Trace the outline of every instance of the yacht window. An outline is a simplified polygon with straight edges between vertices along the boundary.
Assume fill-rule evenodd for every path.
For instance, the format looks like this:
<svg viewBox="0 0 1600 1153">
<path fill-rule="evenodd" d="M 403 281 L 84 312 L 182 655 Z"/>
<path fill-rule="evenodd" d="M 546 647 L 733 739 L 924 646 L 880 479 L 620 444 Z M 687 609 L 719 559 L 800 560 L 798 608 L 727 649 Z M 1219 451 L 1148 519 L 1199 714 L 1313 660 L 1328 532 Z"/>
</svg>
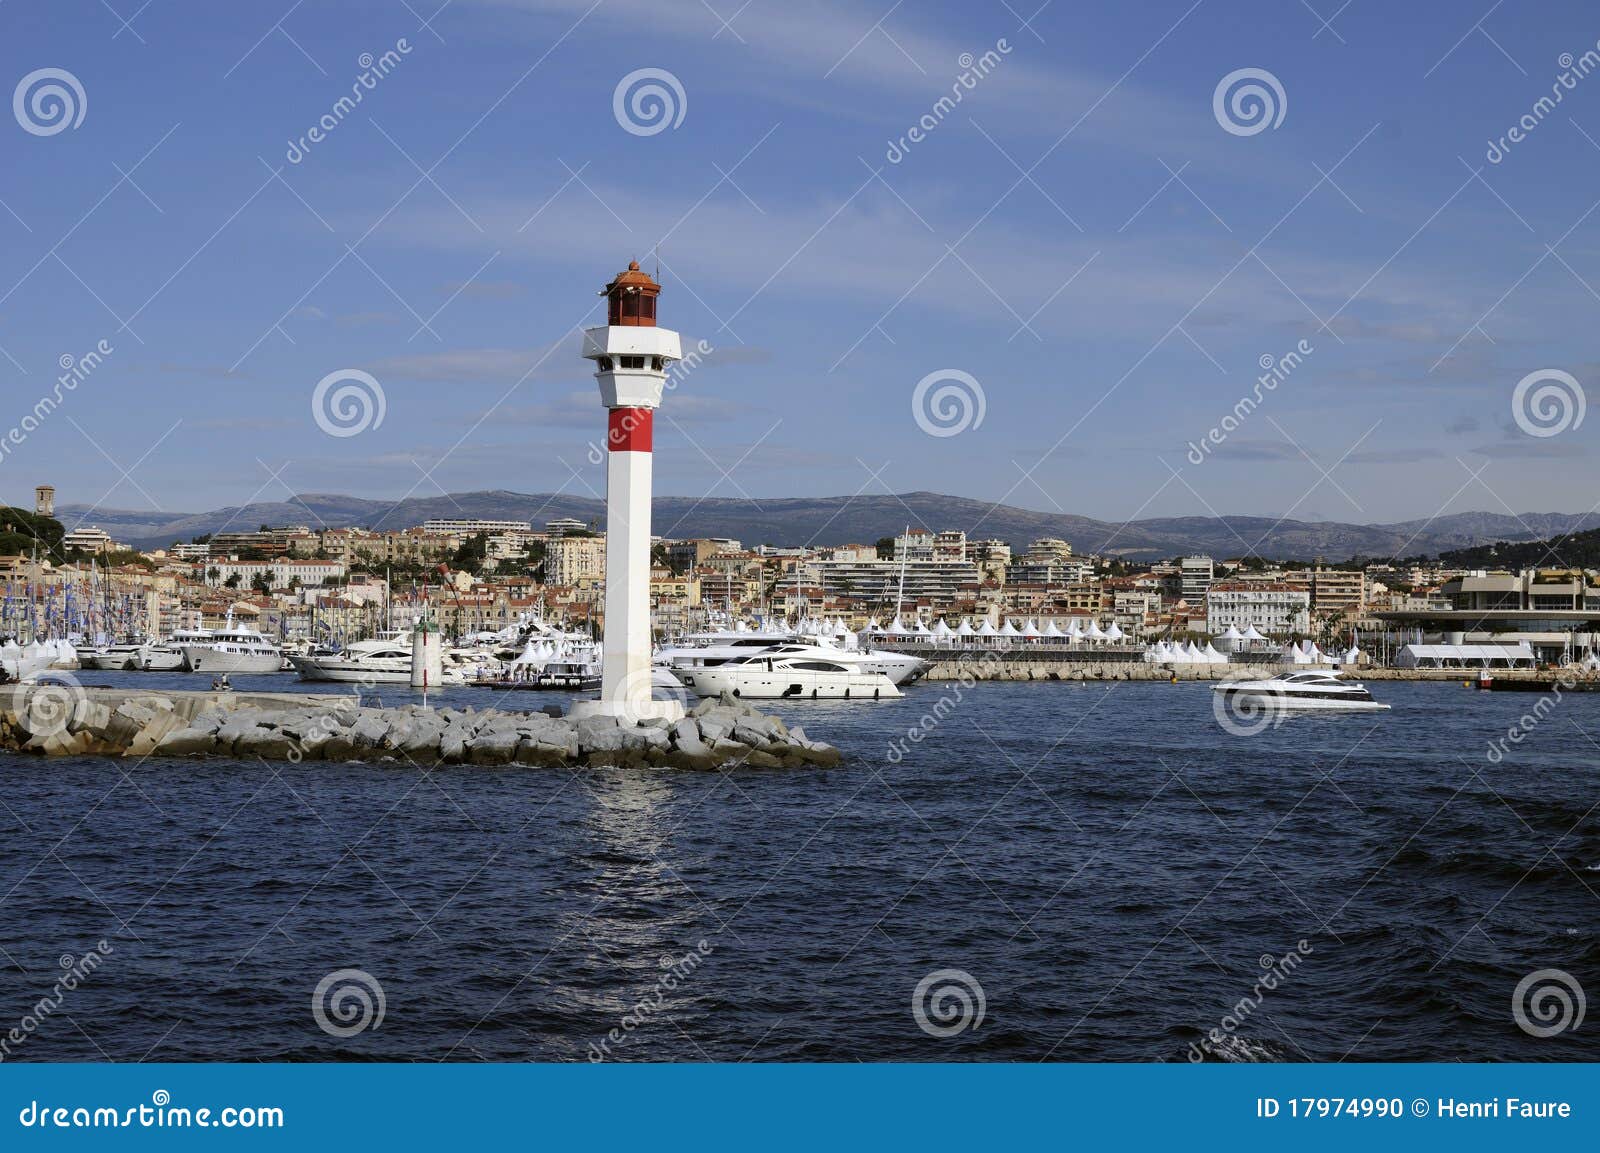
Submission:
<svg viewBox="0 0 1600 1153">
<path fill-rule="evenodd" d="M 598 358 L 598 366 L 601 372 L 608 372 L 613 370 L 613 362 L 611 357 L 602 356 Z"/>
</svg>

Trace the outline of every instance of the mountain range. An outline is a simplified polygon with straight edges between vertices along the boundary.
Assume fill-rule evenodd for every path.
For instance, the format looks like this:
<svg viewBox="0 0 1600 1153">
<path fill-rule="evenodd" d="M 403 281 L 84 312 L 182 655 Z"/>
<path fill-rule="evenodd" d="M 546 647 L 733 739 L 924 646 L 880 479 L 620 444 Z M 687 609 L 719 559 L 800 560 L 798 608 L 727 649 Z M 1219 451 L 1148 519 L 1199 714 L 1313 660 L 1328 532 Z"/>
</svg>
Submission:
<svg viewBox="0 0 1600 1153">
<path fill-rule="evenodd" d="M 1527 513 L 1518 515 L 1472 512 L 1443 515 L 1428 520 L 1369 525 L 1247 516 L 1147 518 L 1118 523 L 1068 513 L 1040 511 L 929 492 L 899 494 L 760 499 L 657 497 L 653 504 L 653 531 L 665 537 L 731 537 L 750 545 L 869 543 L 912 527 L 965 530 L 972 539 L 1002 539 L 1019 550 L 1038 537 L 1065 538 L 1079 554 L 1100 553 L 1146 562 L 1195 552 L 1224 558 L 1252 554 L 1271 559 L 1414 557 L 1502 541 L 1532 541 L 1600 526 L 1600 514 Z M 156 548 L 218 531 L 249 531 L 262 525 L 402 529 L 434 518 L 528 520 L 537 528 L 556 518 L 574 517 L 604 527 L 604 501 L 562 493 L 526 494 L 500 490 L 380 501 L 335 494 L 303 494 L 284 500 L 189 513 L 116 510 L 62 504 L 56 514 L 68 526 L 94 524 L 135 547 Z"/>
</svg>

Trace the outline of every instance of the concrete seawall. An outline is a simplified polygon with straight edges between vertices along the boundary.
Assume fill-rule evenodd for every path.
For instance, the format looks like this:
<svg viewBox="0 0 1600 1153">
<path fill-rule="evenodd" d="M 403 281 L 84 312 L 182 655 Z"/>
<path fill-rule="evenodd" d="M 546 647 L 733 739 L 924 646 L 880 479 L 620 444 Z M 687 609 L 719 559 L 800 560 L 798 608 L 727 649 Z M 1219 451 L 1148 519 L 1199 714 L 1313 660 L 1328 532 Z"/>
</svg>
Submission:
<svg viewBox="0 0 1600 1153">
<path fill-rule="evenodd" d="M 731 763 L 767 768 L 837 765 L 841 759 L 837 749 L 731 698 L 703 700 L 681 721 L 644 720 L 632 725 L 610 717 L 566 717 L 494 710 L 361 707 L 354 696 L 228 692 L 156 692 L 61 685 L 19 685 L 0 690 L 0 750 L 49 756 L 94 755 L 129 757 L 214 756 L 296 762 L 399 759 L 425 765 L 456 763 L 558 767 L 635 766 L 711 768 Z"/>
<path fill-rule="evenodd" d="M 1265 677 L 1287 672 L 1331 668 L 1327 665 L 1295 665 L 1256 662 L 1227 664 L 1205 664 L 1185 663 L 1150 664 L 1139 661 L 1068 661 L 1021 654 L 1002 654 L 997 657 L 935 658 L 926 679 L 930 681 L 972 680 L 991 681 L 1211 681 Z M 1476 680 L 1477 669 L 1402 669 L 1356 666 L 1344 670 L 1351 678 L 1373 680 L 1402 680 L 1458 682 Z M 1495 680 L 1548 680 L 1553 674 L 1547 670 L 1519 669 L 1490 670 Z"/>
</svg>

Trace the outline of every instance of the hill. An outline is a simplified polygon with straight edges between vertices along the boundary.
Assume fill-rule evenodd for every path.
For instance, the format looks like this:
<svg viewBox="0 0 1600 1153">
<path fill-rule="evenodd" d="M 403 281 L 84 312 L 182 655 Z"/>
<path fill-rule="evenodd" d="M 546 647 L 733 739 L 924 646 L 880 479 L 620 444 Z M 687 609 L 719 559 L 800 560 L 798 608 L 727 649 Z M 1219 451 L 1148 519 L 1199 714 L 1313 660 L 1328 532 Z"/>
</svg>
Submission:
<svg viewBox="0 0 1600 1153">
<path fill-rule="evenodd" d="M 760 499 L 657 497 L 652 508 L 657 535 L 733 537 L 748 545 L 869 543 L 912 526 L 963 529 L 976 539 L 1000 538 L 1018 548 L 1043 535 L 1067 539 L 1079 553 L 1099 552 L 1147 561 L 1189 553 L 1228 557 L 1253 553 L 1271 559 L 1343 559 L 1430 555 L 1503 541 L 1513 544 L 1600 528 L 1600 514 L 1527 513 L 1516 516 L 1473 511 L 1420 521 L 1368 525 L 1244 516 L 1152 518 L 1120 523 L 1060 512 L 1045 512 L 925 491 L 902 494 Z M 563 516 L 604 523 L 604 502 L 592 496 L 563 493 L 531 494 L 494 490 L 386 502 L 335 494 L 302 494 L 281 502 L 262 502 L 204 512 L 168 514 L 62 506 L 57 511 L 69 526 L 83 519 L 138 547 L 152 548 L 222 530 L 251 530 L 262 524 L 398 529 L 436 518 L 528 519 L 536 526 Z"/>
</svg>

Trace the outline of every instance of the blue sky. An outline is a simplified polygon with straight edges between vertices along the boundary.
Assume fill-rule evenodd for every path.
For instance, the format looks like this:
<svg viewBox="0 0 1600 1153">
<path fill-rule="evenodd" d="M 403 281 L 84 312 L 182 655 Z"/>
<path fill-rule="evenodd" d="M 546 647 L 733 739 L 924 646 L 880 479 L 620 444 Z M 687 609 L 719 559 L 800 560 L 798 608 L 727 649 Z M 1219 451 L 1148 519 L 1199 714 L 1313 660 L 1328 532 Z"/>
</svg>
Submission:
<svg viewBox="0 0 1600 1153">
<path fill-rule="evenodd" d="M 0 435 L 52 390 L 59 360 L 110 343 L 104 363 L 0 460 L 0 499 L 19 501 L 45 479 L 68 501 L 185 512 L 308 491 L 390 498 L 483 488 L 601 493 L 604 478 L 589 449 L 604 421 L 576 332 L 600 318 L 595 290 L 633 256 L 663 269 L 662 321 L 715 351 L 667 397 L 657 434 L 657 492 L 728 497 L 938 491 L 1111 519 L 1220 512 L 1362 521 L 1427 517 L 1441 511 L 1586 511 L 1599 418 L 1536 437 L 1514 421 L 1513 390 L 1528 373 L 1561 369 L 1586 386 L 1600 380 L 1600 75 L 1582 78 L 1495 164 L 1485 154 L 1600 36 L 1600 14 L 1574 4 L 1148 3 L 741 0 L 311 0 L 242 5 L 166 0 L 5 0 L 0 5 L 0 74 L 8 91 L 39 68 L 71 72 L 86 97 L 81 123 L 44 135 L 0 117 Z M 383 423 L 352 436 L 327 436 L 312 416 L 317 382 L 346 368 L 370 373 L 384 393 Z M 680 121 L 648 136 L 626 131 L 613 111 L 618 82 L 644 68 L 669 71 L 683 91 Z M 928 435 L 912 412 L 918 381 L 946 370 L 967 373 L 981 391 L 983 419 L 953 436 Z M 1226 131 L 1213 109 L 1219 81 L 1245 68 L 1268 71 L 1284 92 L 1282 121 L 1251 134 Z M 1312 351 L 1220 445 L 1191 450 L 1253 387 L 1261 357 L 1282 357 L 1304 340 Z M 410 48 L 296 164 L 286 156 L 384 50 Z M 1005 43 L 995 63 L 944 115 L 932 111 L 974 57 Z M 891 163 L 885 155 L 925 114 L 935 126 Z"/>
</svg>

